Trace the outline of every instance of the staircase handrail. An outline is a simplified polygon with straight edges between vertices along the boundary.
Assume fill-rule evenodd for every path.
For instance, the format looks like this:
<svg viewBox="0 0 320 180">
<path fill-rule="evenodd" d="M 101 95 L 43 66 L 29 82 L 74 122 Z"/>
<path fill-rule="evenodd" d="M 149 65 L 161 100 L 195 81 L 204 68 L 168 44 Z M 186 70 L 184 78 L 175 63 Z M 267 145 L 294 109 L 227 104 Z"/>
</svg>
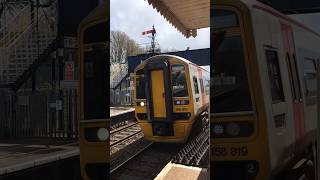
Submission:
<svg viewBox="0 0 320 180">
<path fill-rule="evenodd" d="M 8 48 L 12 47 L 13 45 L 17 43 L 20 39 L 24 37 L 24 35 L 30 32 L 34 26 L 34 24 L 38 21 L 33 20 L 32 23 L 30 23 L 26 29 L 18 36 L 20 37 L 18 37 L 8 45 Z M 40 16 L 38 20 L 40 21 L 41 20 L 45 17 L 41 16 Z"/>
<path fill-rule="evenodd" d="M 8 35 L 10 35 L 7 30 L 12 28 L 10 26 L 14 25 L 14 27 L 20 24 L 14 23 L 14 22 L 19 20 L 16 19 L 20 18 L 21 15 L 24 15 L 22 14 L 26 12 L 24 11 L 28 12 L 27 9 L 28 11 L 30 7 L 28 5 L 26 6 L 13 18 L 1 28 L 0 29 L 0 33 L 2 33 L 6 35 L 4 36 L 0 39 L 0 42 L 4 40 Z M 23 16 L 23 18 L 26 18 L 26 16 Z M 33 13 L 32 11 L 31 13 Z"/>
<path fill-rule="evenodd" d="M 0 40 L 0 49 L 1 47 L 4 48 L 8 47 L 11 45 L 15 43 L 19 36 L 23 35 L 23 33 L 27 31 L 32 24 L 36 22 L 37 19 L 35 17 L 32 19 L 30 19 L 30 21 L 29 25 L 26 25 L 20 32 L 16 34 L 11 38 L 13 40 L 10 40 L 11 33 L 12 31 L 7 32 L 3 33 L 6 35 L 1 39 Z M 43 7 L 40 7 L 39 11 L 36 12 L 40 14 L 38 15 L 40 19 L 37 20 L 39 20 L 45 16 L 46 18 L 46 13 Z M 26 6 L 16 17 L 16 18 L 21 14 L 22 14 L 25 9 L 29 10 L 28 7 L 30 6 Z M 46 8 L 50 8 L 56 5 L 56 1 L 55 1 L 48 7 L 44 7 Z M 32 9 L 34 10 L 29 14 L 31 18 L 31 14 L 35 14 L 35 13 L 37 9 Z M 22 21 L 22 23 L 27 21 L 23 21 L 27 19 L 22 19 Z M 26 15 L 21 18 L 26 18 L 28 16 Z M 19 27 L 20 24 L 17 24 L 15 25 Z M 8 37 L 9 41 L 6 41 L 6 37 L 7 39 Z M 8 29 L 9 28 L 5 26 L 4 28 Z M 49 26 L 50 28 L 52 27 L 50 26 Z M 48 23 L 50 23 L 49 21 Z M 0 31 L 1 33 L 1 29 Z M 5 29 L 4 30 L 5 32 Z M 4 44 L 1 44 L 2 43 Z"/>
</svg>

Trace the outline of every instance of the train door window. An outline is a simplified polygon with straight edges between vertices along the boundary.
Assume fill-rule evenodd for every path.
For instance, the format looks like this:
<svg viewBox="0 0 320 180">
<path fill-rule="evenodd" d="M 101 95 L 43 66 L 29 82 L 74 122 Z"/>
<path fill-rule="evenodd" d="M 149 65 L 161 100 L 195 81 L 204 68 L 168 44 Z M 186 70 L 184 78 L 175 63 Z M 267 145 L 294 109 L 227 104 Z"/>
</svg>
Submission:
<svg viewBox="0 0 320 180">
<path fill-rule="evenodd" d="M 145 81 L 143 68 L 142 70 L 138 70 L 136 73 L 136 99 L 146 99 L 145 90 Z"/>
<path fill-rule="evenodd" d="M 297 63 L 296 59 L 295 54 L 291 55 L 293 56 L 293 62 L 295 73 L 294 75 L 296 83 L 297 95 L 298 99 L 301 99 L 302 98 L 302 94 L 300 82 L 299 73 L 297 65 Z"/>
<path fill-rule="evenodd" d="M 266 50 L 266 55 L 268 71 L 270 88 L 271 90 L 272 99 L 273 103 L 281 101 L 284 101 L 284 95 L 282 83 L 280 67 L 279 66 L 278 55 L 276 51 L 272 50 Z"/>
<path fill-rule="evenodd" d="M 290 64 L 290 57 L 288 53 L 286 55 L 286 59 L 289 75 L 289 79 L 291 88 L 291 92 L 294 100 L 295 98 L 296 100 L 296 94 L 295 89 L 293 83 L 294 81 L 292 72 L 292 68 Z"/>
<path fill-rule="evenodd" d="M 201 93 L 204 93 L 204 88 L 203 79 L 200 79 L 200 80 Z"/>
<path fill-rule="evenodd" d="M 187 84 L 186 82 L 185 69 L 183 65 L 173 65 L 171 66 L 172 72 L 171 71 L 172 83 L 172 93 L 173 97 L 187 97 L 188 95 Z"/>
<path fill-rule="evenodd" d="M 195 94 L 199 94 L 199 91 L 197 77 L 195 76 L 193 76 L 193 81 L 195 92 Z"/>
<path fill-rule="evenodd" d="M 205 80 L 206 84 L 205 87 L 206 95 L 209 95 L 210 89 L 210 81 L 209 80 Z"/>
<path fill-rule="evenodd" d="M 301 96 L 301 91 L 299 78 L 297 66 L 295 57 L 294 55 L 291 59 L 289 53 L 287 53 L 287 63 L 289 71 L 290 78 L 291 82 L 291 86 L 293 98 L 294 100 L 298 100 L 301 99 L 302 95 Z"/>
</svg>

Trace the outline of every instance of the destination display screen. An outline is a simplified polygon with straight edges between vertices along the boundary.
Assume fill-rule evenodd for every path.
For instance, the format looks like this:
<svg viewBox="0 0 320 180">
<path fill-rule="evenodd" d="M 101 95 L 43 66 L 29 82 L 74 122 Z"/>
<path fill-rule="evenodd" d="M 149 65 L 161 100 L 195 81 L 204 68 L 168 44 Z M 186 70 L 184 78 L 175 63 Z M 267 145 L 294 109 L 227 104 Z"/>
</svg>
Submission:
<svg viewBox="0 0 320 180">
<path fill-rule="evenodd" d="M 215 29 L 227 28 L 234 27 L 238 27 L 239 25 L 238 17 L 237 16 L 235 12 L 227 10 L 223 10 L 213 9 L 215 10 L 211 10 L 211 27 Z"/>
</svg>

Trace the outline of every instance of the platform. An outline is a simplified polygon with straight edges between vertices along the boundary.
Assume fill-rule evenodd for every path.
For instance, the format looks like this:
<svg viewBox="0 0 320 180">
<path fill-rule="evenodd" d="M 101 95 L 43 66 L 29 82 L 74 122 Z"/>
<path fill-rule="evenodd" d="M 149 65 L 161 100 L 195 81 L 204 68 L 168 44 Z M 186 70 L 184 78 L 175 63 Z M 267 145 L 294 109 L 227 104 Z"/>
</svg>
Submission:
<svg viewBox="0 0 320 180">
<path fill-rule="evenodd" d="M 195 167 L 181 165 L 179 164 L 175 164 L 170 162 L 165 166 L 155 179 L 156 180 L 209 180 L 210 178 L 210 171 L 207 169 Z"/>
<path fill-rule="evenodd" d="M 80 155 L 79 154 L 79 149 L 78 144 L 72 141 L 61 141 L 46 139 L 20 139 L 18 140 L 0 140 L 0 176 L 29 168 L 46 164 L 60 160 Z"/>
<path fill-rule="evenodd" d="M 122 114 L 131 113 L 129 112 L 134 112 L 135 109 L 132 107 L 110 107 L 110 116 L 112 117 L 117 116 Z"/>
</svg>

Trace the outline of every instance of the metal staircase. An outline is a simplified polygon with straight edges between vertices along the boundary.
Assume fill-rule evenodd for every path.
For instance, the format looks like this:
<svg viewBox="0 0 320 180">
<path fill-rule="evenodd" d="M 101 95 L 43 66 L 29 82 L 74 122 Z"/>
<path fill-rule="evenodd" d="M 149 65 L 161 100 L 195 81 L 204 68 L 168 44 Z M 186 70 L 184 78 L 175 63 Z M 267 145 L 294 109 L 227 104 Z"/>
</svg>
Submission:
<svg viewBox="0 0 320 180">
<path fill-rule="evenodd" d="M 12 13 L 17 15 L 14 16 L 14 17 L 9 20 L 10 21 L 5 20 L 5 24 L 0 30 L 0 47 L 7 47 L 24 31 L 31 22 L 31 16 L 26 16 L 27 13 L 28 15 L 31 11 L 31 10 L 30 6 L 25 6 L 21 11 L 17 13 Z M 4 20 L 6 17 L 7 16 L 4 16 Z"/>
<path fill-rule="evenodd" d="M 37 8 L 31 8 L 31 3 L 20 8 L 19 12 L 15 11 L 15 17 L 14 17 L 0 29 L 0 85 L 5 86 L 13 86 L 17 87 L 17 84 L 21 84 L 27 78 L 21 76 L 28 76 L 31 68 L 43 61 L 48 57 L 55 47 L 57 34 L 56 15 L 57 4 L 54 0 L 50 5 Z"/>
<path fill-rule="evenodd" d="M 128 66 L 127 64 L 123 66 L 121 66 L 121 67 L 116 73 L 115 75 L 110 77 L 110 87 L 111 89 L 116 88 L 123 79 L 123 78 L 127 77 L 128 73 Z"/>
<path fill-rule="evenodd" d="M 29 1 L 25 0 L 0 0 L 0 28 L 4 27 L 5 25 L 10 23 L 14 17 L 15 18 L 21 11 L 21 10 L 29 6 L 30 5 Z"/>
</svg>

